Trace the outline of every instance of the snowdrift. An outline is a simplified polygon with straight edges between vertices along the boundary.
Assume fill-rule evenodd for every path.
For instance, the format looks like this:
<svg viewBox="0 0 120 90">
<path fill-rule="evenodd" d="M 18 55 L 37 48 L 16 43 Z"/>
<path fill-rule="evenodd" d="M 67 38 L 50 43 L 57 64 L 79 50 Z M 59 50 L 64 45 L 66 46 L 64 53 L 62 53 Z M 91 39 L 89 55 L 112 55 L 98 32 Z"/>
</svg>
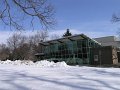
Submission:
<svg viewBox="0 0 120 90">
<path fill-rule="evenodd" d="M 0 61 L 0 64 L 5 64 L 18 65 L 25 65 L 32 66 L 45 67 L 67 67 L 68 65 L 63 61 L 64 62 L 60 62 L 54 63 L 52 60 L 51 62 L 46 60 L 40 61 L 35 62 L 35 63 L 29 60 L 16 60 L 14 61 L 8 60 L 4 61 Z"/>
</svg>

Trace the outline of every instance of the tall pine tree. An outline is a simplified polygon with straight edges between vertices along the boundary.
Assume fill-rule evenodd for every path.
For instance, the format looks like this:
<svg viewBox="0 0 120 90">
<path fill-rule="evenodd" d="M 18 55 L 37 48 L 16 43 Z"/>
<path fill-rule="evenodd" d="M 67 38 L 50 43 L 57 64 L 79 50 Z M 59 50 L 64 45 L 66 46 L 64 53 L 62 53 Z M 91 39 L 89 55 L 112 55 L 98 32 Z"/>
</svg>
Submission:
<svg viewBox="0 0 120 90">
<path fill-rule="evenodd" d="M 63 36 L 63 37 L 72 36 L 71 32 L 70 32 L 68 28 L 66 32 Z"/>
</svg>

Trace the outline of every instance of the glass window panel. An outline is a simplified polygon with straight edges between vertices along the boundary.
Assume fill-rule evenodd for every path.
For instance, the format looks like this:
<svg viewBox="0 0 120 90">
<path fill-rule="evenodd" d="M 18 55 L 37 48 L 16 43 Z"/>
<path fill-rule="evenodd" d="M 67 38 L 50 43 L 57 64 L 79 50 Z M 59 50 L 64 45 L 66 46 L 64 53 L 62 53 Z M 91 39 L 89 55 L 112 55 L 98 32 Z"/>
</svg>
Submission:
<svg viewBox="0 0 120 90">
<path fill-rule="evenodd" d="M 82 53 L 87 53 L 87 48 L 82 48 Z"/>
<path fill-rule="evenodd" d="M 82 47 L 86 47 L 86 40 L 83 40 L 82 43 Z"/>
<path fill-rule="evenodd" d="M 87 58 L 87 54 L 83 54 L 83 58 Z"/>
<path fill-rule="evenodd" d="M 79 55 L 75 54 L 75 58 L 79 57 L 77 56 Z"/>
<path fill-rule="evenodd" d="M 80 47 L 78 50 L 78 53 L 82 53 L 82 49 Z"/>
<path fill-rule="evenodd" d="M 73 58 L 73 54 L 70 54 L 70 58 Z"/>
<path fill-rule="evenodd" d="M 78 58 L 82 58 L 82 54 L 78 54 Z"/>
</svg>

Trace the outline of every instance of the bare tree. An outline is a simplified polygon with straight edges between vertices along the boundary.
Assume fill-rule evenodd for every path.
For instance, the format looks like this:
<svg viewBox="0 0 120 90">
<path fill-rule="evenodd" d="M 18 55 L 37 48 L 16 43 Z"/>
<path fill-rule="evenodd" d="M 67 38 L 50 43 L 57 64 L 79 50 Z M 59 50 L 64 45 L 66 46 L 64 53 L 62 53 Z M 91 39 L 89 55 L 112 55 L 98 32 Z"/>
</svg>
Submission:
<svg viewBox="0 0 120 90">
<path fill-rule="evenodd" d="M 26 37 L 21 35 L 21 34 L 14 33 L 12 36 L 7 39 L 7 43 L 11 50 L 14 50 L 25 43 L 26 41 Z"/>
<path fill-rule="evenodd" d="M 19 47 L 23 46 L 26 41 L 26 37 L 21 35 L 22 34 L 18 34 L 17 33 L 13 34 L 13 36 L 9 37 L 7 41 L 8 47 L 10 48 L 11 54 L 11 59 L 16 60 L 14 59 L 18 59 L 22 56 L 20 56 L 20 52 L 19 49 L 20 51 Z"/>
<path fill-rule="evenodd" d="M 41 31 L 37 31 L 35 35 L 31 36 L 30 37 L 30 38 L 27 37 L 17 33 L 13 34 L 12 36 L 8 38 L 7 43 L 8 46 L 10 50 L 9 58 L 12 60 L 20 59 L 21 60 L 25 59 L 34 60 L 35 54 L 40 52 L 39 45 L 40 42 L 43 41 L 47 40 L 48 34 L 49 33 L 45 30 Z"/>
<path fill-rule="evenodd" d="M 37 20 L 41 22 L 40 23 L 43 28 L 47 28 L 54 24 L 54 20 L 55 21 L 53 17 L 54 17 L 54 9 L 52 5 L 47 1 L 49 0 L 0 0 L 0 20 L 6 25 L 10 25 L 8 26 L 13 27 L 18 30 L 24 29 L 24 24 L 20 22 L 22 22 L 26 20 L 24 19 L 28 18 L 27 22 L 28 24 L 28 21 L 30 21 L 31 25 L 34 26 L 34 23 L 33 22 Z"/>
<path fill-rule="evenodd" d="M 17 51 L 18 49 L 19 59 L 23 60 L 27 60 L 30 59 L 28 60 L 32 59 L 29 57 L 31 57 L 29 44 L 27 43 L 22 44 L 20 47 L 18 47 Z M 33 54 L 32 56 L 34 56 Z"/>
<path fill-rule="evenodd" d="M 56 34 L 53 34 L 53 36 L 52 34 L 50 38 L 51 40 L 60 38 L 60 36 Z"/>
<path fill-rule="evenodd" d="M 9 59 L 10 50 L 9 49 L 6 45 L 7 44 L 0 44 L 0 60 L 4 60 Z"/>
<path fill-rule="evenodd" d="M 37 31 L 35 35 L 29 37 L 29 43 L 36 45 L 37 45 L 42 41 L 46 41 L 48 37 L 48 31 L 46 30 L 42 31 Z"/>
<path fill-rule="evenodd" d="M 120 15 L 118 14 L 113 14 L 112 17 L 112 22 L 117 23 L 115 22 L 120 22 Z M 120 37 L 120 29 L 119 27 L 117 32 L 116 32 L 119 39 Z"/>
<path fill-rule="evenodd" d="M 34 59 L 34 55 L 37 53 L 41 52 L 39 48 L 40 48 L 39 45 L 40 42 L 45 41 L 46 41 L 48 37 L 48 33 L 47 30 L 42 30 L 44 31 L 37 31 L 35 35 L 29 37 L 29 49 L 30 49 L 29 53 L 30 59 Z"/>
<path fill-rule="evenodd" d="M 112 21 L 115 22 L 119 22 L 120 20 L 120 16 L 115 14 L 113 14 L 112 17 Z"/>
</svg>

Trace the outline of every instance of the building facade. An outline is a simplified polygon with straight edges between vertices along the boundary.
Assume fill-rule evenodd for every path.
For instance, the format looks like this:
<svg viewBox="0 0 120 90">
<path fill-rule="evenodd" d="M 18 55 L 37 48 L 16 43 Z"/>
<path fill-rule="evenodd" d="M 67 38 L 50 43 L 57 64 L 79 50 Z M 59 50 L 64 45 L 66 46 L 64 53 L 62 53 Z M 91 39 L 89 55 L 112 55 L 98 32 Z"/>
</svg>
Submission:
<svg viewBox="0 0 120 90">
<path fill-rule="evenodd" d="M 119 60 L 117 53 L 117 48 L 112 46 L 101 46 L 103 47 L 96 48 L 92 48 L 93 55 L 92 53 L 93 57 L 92 58 L 94 59 L 91 59 L 91 64 L 94 65 L 114 65 L 112 64 L 117 65 L 118 63 L 118 58 Z"/>
<path fill-rule="evenodd" d="M 103 53 L 105 53 L 102 55 L 103 59 L 102 57 L 103 62 L 109 61 L 109 63 L 107 62 L 109 65 L 111 60 L 112 63 L 110 64 L 113 64 L 120 63 L 120 39 L 114 36 L 105 36 L 107 37 L 94 38 L 94 40 L 95 40 L 100 43 L 101 43 L 101 44 L 103 48 L 101 48 L 102 52 Z M 98 49 L 94 49 L 93 53 L 94 51 L 94 54 L 98 54 L 95 52 L 99 52 Z M 109 46 L 109 51 L 107 54 L 108 48 Z M 106 64 L 105 62 L 104 64 Z M 114 57 L 116 58 L 113 58 Z"/>
<path fill-rule="evenodd" d="M 42 42 L 41 41 L 40 46 L 42 46 L 43 49 L 41 53 L 42 53 L 42 58 L 45 59 L 50 60 L 51 62 L 51 60 L 56 62 L 59 61 L 64 61 L 68 64 L 91 64 L 92 58 L 92 48 L 94 48 L 101 47 L 100 43 L 99 43 L 96 41 L 90 38 L 83 34 L 78 34 L 80 35 L 70 36 L 54 40 L 46 41 L 47 42 Z M 41 57 L 41 54 L 39 54 L 39 57 Z"/>
<path fill-rule="evenodd" d="M 120 41 L 117 37 L 113 36 L 105 36 L 107 37 L 94 38 L 94 40 L 95 40 L 100 43 L 101 43 L 102 46 L 113 46 L 119 48 L 120 48 Z"/>
</svg>

